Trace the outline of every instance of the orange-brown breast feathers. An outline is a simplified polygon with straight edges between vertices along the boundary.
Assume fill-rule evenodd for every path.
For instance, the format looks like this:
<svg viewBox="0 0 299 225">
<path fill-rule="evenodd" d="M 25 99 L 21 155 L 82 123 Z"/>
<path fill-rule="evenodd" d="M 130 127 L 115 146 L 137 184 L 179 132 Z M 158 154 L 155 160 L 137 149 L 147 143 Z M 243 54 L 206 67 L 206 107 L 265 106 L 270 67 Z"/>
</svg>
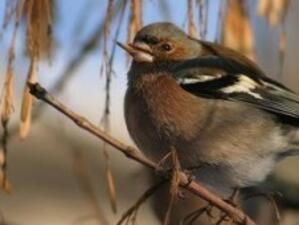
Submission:
<svg viewBox="0 0 299 225">
<path fill-rule="evenodd" d="M 183 90 L 172 77 L 163 74 L 159 75 L 148 75 L 139 77 L 135 84 L 128 88 L 126 100 L 126 111 L 131 114 L 130 117 L 135 117 L 135 121 L 141 123 L 139 117 L 144 117 L 144 121 L 152 124 L 142 124 L 143 127 L 154 127 L 160 133 L 176 137 L 183 136 L 188 139 L 194 137 L 197 131 L 199 131 L 201 122 L 207 114 L 200 99 Z"/>
</svg>

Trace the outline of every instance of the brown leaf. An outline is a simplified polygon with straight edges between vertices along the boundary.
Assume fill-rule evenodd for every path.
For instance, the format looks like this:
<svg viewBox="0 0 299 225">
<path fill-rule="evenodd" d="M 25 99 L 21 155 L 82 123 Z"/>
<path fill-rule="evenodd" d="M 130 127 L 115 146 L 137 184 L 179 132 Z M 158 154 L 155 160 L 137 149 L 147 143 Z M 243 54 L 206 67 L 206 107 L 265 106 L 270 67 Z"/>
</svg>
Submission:
<svg viewBox="0 0 299 225">
<path fill-rule="evenodd" d="M 117 211 L 117 198 L 115 185 L 114 178 L 112 173 L 111 168 L 112 167 L 108 166 L 106 168 L 106 177 L 110 201 L 113 212 L 116 213 Z"/>
<path fill-rule="evenodd" d="M 188 0 L 188 34 L 192 37 L 197 38 L 198 36 L 198 32 L 194 22 L 193 9 L 194 5 L 193 7 L 193 0 Z"/>
<path fill-rule="evenodd" d="M 240 0 L 229 0 L 226 12 L 224 19 L 225 26 L 223 26 L 222 36 L 221 40 L 223 44 L 242 53 L 246 55 L 253 60 L 255 58 L 254 45 L 254 38 L 252 28 L 249 17 L 244 4 L 244 1 Z"/>
<path fill-rule="evenodd" d="M 13 98 L 14 76 L 13 69 L 9 66 L 7 70 L 5 85 L 4 89 L 4 93 L 3 104 L 1 114 L 1 120 L 4 121 L 8 121 L 10 117 L 14 110 L 13 99 Z"/>
<path fill-rule="evenodd" d="M 10 117 L 14 110 L 13 101 L 13 97 L 14 77 L 14 69 L 13 67 L 15 59 L 15 54 L 16 36 L 18 27 L 16 23 L 14 29 L 11 44 L 8 53 L 8 59 L 6 71 L 6 76 L 4 86 L 4 92 L 2 109 L 1 113 L 1 117 L 2 121 L 8 121 Z"/>
<path fill-rule="evenodd" d="M 257 11 L 258 15 L 263 16 L 265 16 L 269 14 L 270 7 L 271 3 L 271 1 L 267 0 L 260 0 L 257 5 Z"/>
<path fill-rule="evenodd" d="M 0 184 L 2 189 L 8 194 L 10 194 L 12 191 L 12 186 L 10 182 L 9 182 L 5 173 L 1 170 L 0 171 Z"/>
<path fill-rule="evenodd" d="M 8 180 L 6 170 L 6 150 L 4 148 L 7 146 L 2 146 L 4 147 L 0 149 L 0 181 L 0 186 L 7 194 L 11 193 L 11 189 L 12 190 L 10 182 Z"/>
<path fill-rule="evenodd" d="M 25 138 L 26 138 L 29 132 L 31 123 L 31 115 L 32 111 L 33 97 L 29 92 L 29 88 L 27 85 L 28 82 L 33 83 L 37 82 L 37 66 L 36 57 L 31 60 L 30 68 L 29 69 L 27 78 L 23 94 L 22 106 L 21 107 L 21 112 L 20 133 L 20 137 L 24 139 Z"/>
<path fill-rule="evenodd" d="M 30 57 L 35 57 L 39 58 L 39 57 L 44 55 L 49 56 L 52 48 L 52 28 L 53 6 L 53 0 L 26 0 L 25 2 L 23 14 L 27 20 L 27 50 Z"/>
<path fill-rule="evenodd" d="M 131 7 L 130 5 L 131 12 L 129 24 L 128 33 L 128 42 L 132 42 L 135 35 L 141 28 L 143 24 L 142 17 L 142 4 L 143 4 L 142 0 L 131 0 Z"/>
<path fill-rule="evenodd" d="M 278 24 L 283 21 L 285 16 L 287 12 L 287 9 L 289 4 L 289 0 L 260 0 L 257 5 L 257 11 L 258 15 L 265 17 L 271 26 L 274 26 Z"/>
</svg>

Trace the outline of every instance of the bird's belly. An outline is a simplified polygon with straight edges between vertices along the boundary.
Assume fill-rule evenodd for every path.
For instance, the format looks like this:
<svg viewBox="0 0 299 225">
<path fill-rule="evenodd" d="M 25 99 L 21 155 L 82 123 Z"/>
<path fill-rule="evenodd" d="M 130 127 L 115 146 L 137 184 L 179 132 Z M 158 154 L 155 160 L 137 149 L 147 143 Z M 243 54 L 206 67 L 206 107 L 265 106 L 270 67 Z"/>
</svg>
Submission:
<svg viewBox="0 0 299 225">
<path fill-rule="evenodd" d="M 272 157 L 264 157 L 266 158 L 249 160 L 245 164 L 243 163 L 231 165 L 208 165 L 204 166 L 200 169 L 194 172 L 196 179 L 203 183 L 206 187 L 215 192 L 225 197 L 229 197 L 232 192 L 235 188 L 240 188 L 252 186 L 256 185 L 264 180 L 266 176 L 270 173 L 275 163 L 275 159 Z"/>
<path fill-rule="evenodd" d="M 177 149 L 181 166 L 185 169 L 191 171 L 194 176 L 208 188 L 224 197 L 229 197 L 234 188 L 252 186 L 264 180 L 264 179 L 270 172 L 275 162 L 274 155 L 271 154 L 263 157 L 258 157 L 255 155 L 243 157 L 230 157 L 234 160 L 224 157 L 216 160 L 199 145 L 199 147 L 195 142 L 185 143 L 184 144 L 176 142 L 173 146 Z M 167 135 L 157 135 L 157 133 L 155 125 L 147 122 L 145 127 L 144 122 L 149 119 L 143 116 L 141 121 L 135 117 L 133 124 L 129 122 L 128 127 L 132 137 L 138 148 L 142 150 L 144 154 L 153 160 L 158 162 L 168 154 L 170 150 L 170 141 Z M 205 142 L 204 140 L 198 139 L 197 141 Z M 135 132 L 136 129 L 143 132 Z M 214 142 L 213 138 L 208 141 Z M 202 155 L 205 151 L 207 153 Z"/>
</svg>

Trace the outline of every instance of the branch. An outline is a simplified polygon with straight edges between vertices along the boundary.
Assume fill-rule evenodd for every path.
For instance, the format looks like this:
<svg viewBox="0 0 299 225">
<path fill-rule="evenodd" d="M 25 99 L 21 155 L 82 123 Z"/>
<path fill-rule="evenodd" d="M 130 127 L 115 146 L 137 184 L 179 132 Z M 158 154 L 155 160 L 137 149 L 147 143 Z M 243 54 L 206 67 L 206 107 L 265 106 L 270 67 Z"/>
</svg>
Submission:
<svg viewBox="0 0 299 225">
<path fill-rule="evenodd" d="M 62 103 L 60 102 L 50 94 L 41 86 L 37 83 L 28 83 L 29 88 L 32 95 L 41 100 L 47 103 L 66 116 L 70 119 L 77 125 L 81 128 L 85 130 L 114 147 L 117 150 L 121 152 L 130 158 L 140 163 L 149 168 L 156 170 L 157 166 L 155 162 L 152 161 L 147 158 L 137 149 L 133 147 L 127 145 L 123 143 L 117 139 L 104 132 L 85 118 L 77 114 L 68 108 Z M 183 188 L 203 199 L 207 201 L 211 204 L 225 213 L 232 218 L 235 222 L 239 224 L 250 225 L 257 225 L 248 216 L 239 209 L 234 207 L 216 195 L 212 193 L 204 187 L 200 182 L 196 181 L 190 180 L 188 175 L 181 171 L 180 171 L 178 175 L 179 179 L 179 185 Z M 164 178 L 169 180 L 169 175 Z"/>
</svg>

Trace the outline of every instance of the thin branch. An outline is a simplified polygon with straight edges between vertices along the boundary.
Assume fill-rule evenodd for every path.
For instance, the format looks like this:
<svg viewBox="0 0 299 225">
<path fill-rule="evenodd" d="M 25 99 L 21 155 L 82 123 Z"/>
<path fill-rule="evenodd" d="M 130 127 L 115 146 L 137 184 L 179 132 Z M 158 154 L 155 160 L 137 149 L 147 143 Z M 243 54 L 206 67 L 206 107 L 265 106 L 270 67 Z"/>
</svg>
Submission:
<svg viewBox="0 0 299 225">
<path fill-rule="evenodd" d="M 227 10 L 226 9 L 226 0 L 224 0 L 220 2 L 219 5 L 218 13 L 216 34 L 215 39 L 214 41 L 218 43 L 220 43 L 221 39 L 221 35 L 223 31 L 223 26 L 224 28 L 223 23 L 224 19 L 223 19 Z"/>
<path fill-rule="evenodd" d="M 198 0 L 199 10 L 199 37 L 202 39 L 206 39 L 207 37 L 207 32 L 208 18 L 209 2 L 205 0 Z"/>
<path fill-rule="evenodd" d="M 92 178 L 89 172 L 89 164 L 86 157 L 83 153 L 83 149 L 87 146 L 74 142 L 73 138 L 66 134 L 63 126 L 58 126 L 61 132 L 57 133 L 53 133 L 57 142 L 61 142 L 68 146 L 70 150 L 69 154 L 72 159 L 73 166 L 72 170 L 81 191 L 87 201 L 93 209 L 94 213 L 78 216 L 74 221 L 73 225 L 77 225 L 86 224 L 88 220 L 97 219 L 100 225 L 109 225 L 108 219 L 103 207 L 102 202 L 98 200 L 98 196 L 96 192 L 97 189 L 93 188 Z"/>
<path fill-rule="evenodd" d="M 137 215 L 137 212 L 141 205 L 155 193 L 165 182 L 165 180 L 161 180 L 161 181 L 157 183 L 152 186 L 142 194 L 140 198 L 136 201 L 133 206 L 132 206 L 123 214 L 121 218 L 117 223 L 117 225 L 119 225 L 123 224 L 124 221 L 128 220 L 132 217 L 133 222 L 135 218 L 135 215 Z"/>
<path fill-rule="evenodd" d="M 100 71 L 101 75 L 105 73 L 105 103 L 104 110 L 102 118 L 102 123 L 105 131 L 108 132 L 110 131 L 110 91 L 112 71 L 112 66 L 109 62 L 108 43 L 108 38 L 110 35 L 111 24 L 113 12 L 114 0 L 108 0 L 106 14 L 104 21 L 103 44 L 102 63 Z M 104 158 L 105 170 L 105 175 L 108 194 L 112 211 L 115 213 L 117 212 L 117 198 L 114 178 L 110 164 L 110 159 L 109 154 L 106 143 L 104 141 L 101 150 L 102 148 L 102 154 Z"/>
<path fill-rule="evenodd" d="M 36 83 L 27 83 L 30 89 L 30 93 L 39 99 L 47 103 L 66 116 L 70 119 L 81 128 L 85 130 L 114 147 L 114 149 L 118 150 L 124 154 L 129 158 L 134 160 L 152 169 L 157 169 L 156 163 L 155 163 L 147 158 L 137 149 L 133 147 L 127 145 L 115 138 L 106 133 L 88 120 L 80 115 L 79 115 L 68 108 L 62 103 L 60 102 L 50 94 L 40 84 Z M 226 202 L 222 199 L 205 188 L 200 182 L 188 179 L 190 177 L 181 170 L 178 174 L 179 183 L 181 187 L 209 202 L 214 206 L 221 210 L 233 219 L 237 223 L 247 225 L 257 225 L 250 218 L 239 209 L 233 206 Z M 164 176 L 165 179 L 170 179 L 170 176 Z"/>
<path fill-rule="evenodd" d="M 73 157 L 73 171 L 77 179 L 79 186 L 83 193 L 84 193 L 91 204 L 95 212 L 97 220 L 99 221 L 101 225 L 109 225 L 108 221 L 102 208 L 100 205 L 96 195 L 96 193 L 92 185 L 90 177 L 88 173 L 87 163 L 85 158 L 80 151 L 77 146 L 75 146 L 70 141 L 70 145 L 73 146 L 72 159 Z"/>
</svg>

